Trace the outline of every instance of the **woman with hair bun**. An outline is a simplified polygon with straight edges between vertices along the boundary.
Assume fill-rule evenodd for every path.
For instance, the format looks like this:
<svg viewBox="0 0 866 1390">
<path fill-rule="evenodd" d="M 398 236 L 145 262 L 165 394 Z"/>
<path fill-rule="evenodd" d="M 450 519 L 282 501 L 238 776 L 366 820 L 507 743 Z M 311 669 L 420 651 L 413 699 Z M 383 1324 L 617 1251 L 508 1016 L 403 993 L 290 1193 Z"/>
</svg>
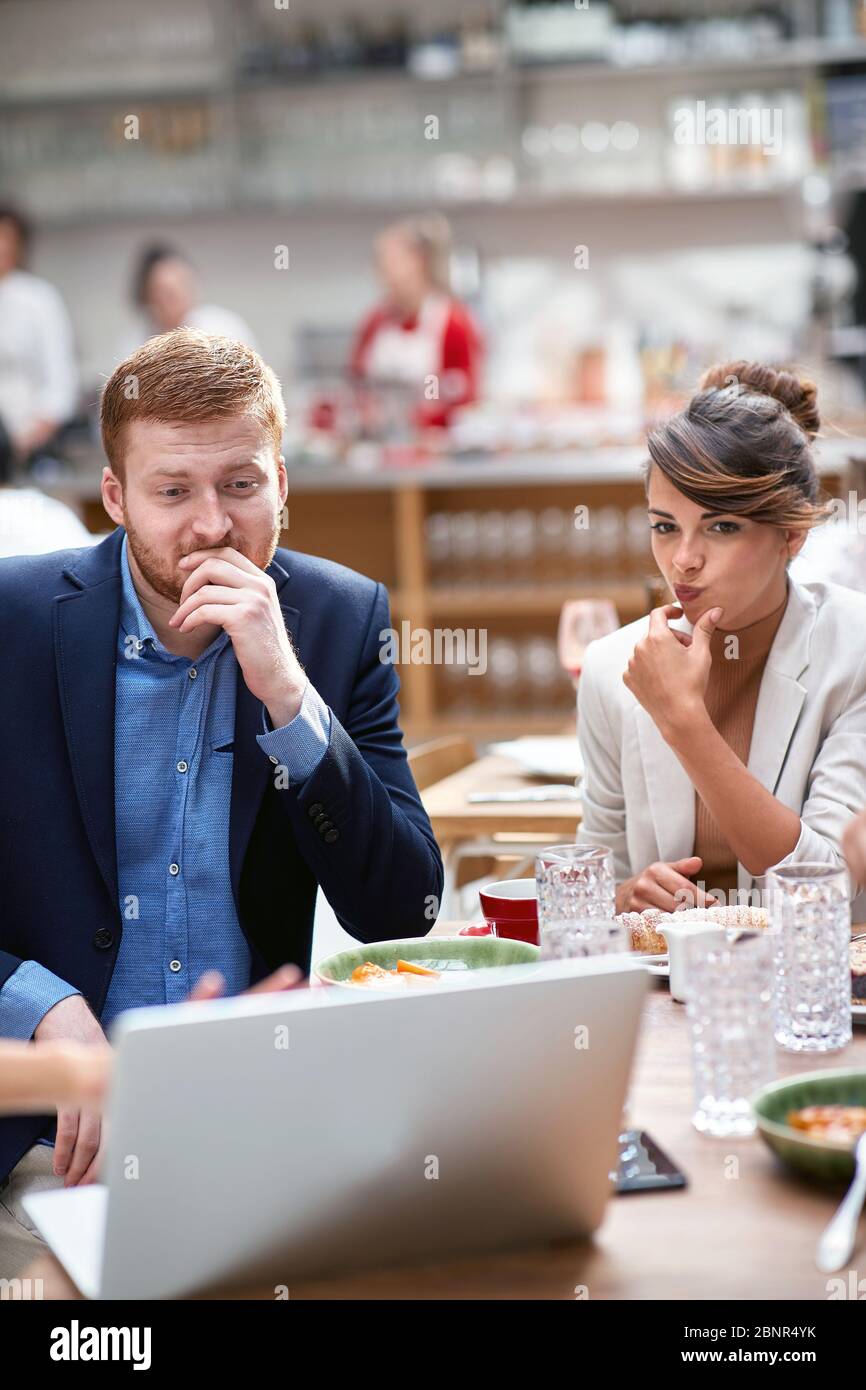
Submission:
<svg viewBox="0 0 866 1390">
<path fill-rule="evenodd" d="M 820 426 L 815 384 L 761 364 L 735 360 L 709 369 L 686 408 L 649 434 L 645 482 L 653 555 L 675 601 L 590 644 L 579 686 L 578 730 L 585 770 L 581 841 L 610 845 L 615 855 L 618 912 L 748 900 L 753 879 L 779 863 L 817 861 L 845 866 L 840 844 L 846 827 L 866 802 L 866 596 L 830 583 L 794 583 L 787 570 L 811 528 L 825 520 L 830 504 L 821 497 L 810 445 Z"/>
</svg>

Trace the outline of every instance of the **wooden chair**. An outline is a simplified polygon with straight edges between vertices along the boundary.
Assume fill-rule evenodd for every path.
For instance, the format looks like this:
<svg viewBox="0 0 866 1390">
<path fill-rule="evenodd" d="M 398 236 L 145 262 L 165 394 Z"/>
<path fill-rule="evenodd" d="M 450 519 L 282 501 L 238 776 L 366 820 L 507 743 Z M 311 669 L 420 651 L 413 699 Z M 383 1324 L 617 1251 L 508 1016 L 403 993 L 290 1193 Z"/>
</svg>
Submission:
<svg viewBox="0 0 866 1390">
<path fill-rule="evenodd" d="M 499 881 L 525 872 L 527 865 L 531 866 L 536 846 L 549 843 L 549 835 L 530 833 L 523 835 L 498 835 L 482 840 L 468 841 L 442 846 L 445 877 L 440 917 L 459 916 L 459 891 L 462 886 L 483 877 L 488 881 Z M 475 746 L 468 738 L 458 735 L 440 737 L 409 749 L 407 757 L 417 787 L 420 792 L 470 765 L 478 756 Z"/>
<path fill-rule="evenodd" d="M 455 773 L 476 760 L 477 753 L 474 745 L 469 739 L 456 735 L 442 737 L 409 749 L 407 757 L 418 790 L 422 791 L 431 785 Z"/>
</svg>

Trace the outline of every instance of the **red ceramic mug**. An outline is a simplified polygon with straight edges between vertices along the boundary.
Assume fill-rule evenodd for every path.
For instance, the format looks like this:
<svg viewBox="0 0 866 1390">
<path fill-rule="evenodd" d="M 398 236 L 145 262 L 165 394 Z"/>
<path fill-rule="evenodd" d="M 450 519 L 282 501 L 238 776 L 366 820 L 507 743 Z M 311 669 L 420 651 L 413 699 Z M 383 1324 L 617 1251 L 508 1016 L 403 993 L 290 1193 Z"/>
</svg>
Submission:
<svg viewBox="0 0 866 1390">
<path fill-rule="evenodd" d="M 538 945 L 538 924 L 536 890 L 536 882 L 533 878 L 505 880 L 486 885 L 479 893 L 483 917 L 488 927 L 497 936 L 521 940 Z"/>
</svg>

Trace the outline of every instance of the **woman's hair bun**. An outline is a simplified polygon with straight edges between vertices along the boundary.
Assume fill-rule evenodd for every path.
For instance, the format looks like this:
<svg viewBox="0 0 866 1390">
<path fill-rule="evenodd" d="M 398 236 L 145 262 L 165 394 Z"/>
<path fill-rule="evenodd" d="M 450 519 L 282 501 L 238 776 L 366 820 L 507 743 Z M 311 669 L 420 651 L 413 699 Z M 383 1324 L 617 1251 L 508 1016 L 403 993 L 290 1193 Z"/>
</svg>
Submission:
<svg viewBox="0 0 866 1390">
<path fill-rule="evenodd" d="M 777 369 L 760 363 L 738 360 L 715 365 L 705 372 L 699 384 L 701 390 L 716 389 L 734 389 L 769 396 L 779 401 L 787 410 L 809 439 L 815 438 L 820 428 L 820 416 L 817 403 L 817 387 L 811 380 L 801 379 L 790 371 Z"/>
</svg>

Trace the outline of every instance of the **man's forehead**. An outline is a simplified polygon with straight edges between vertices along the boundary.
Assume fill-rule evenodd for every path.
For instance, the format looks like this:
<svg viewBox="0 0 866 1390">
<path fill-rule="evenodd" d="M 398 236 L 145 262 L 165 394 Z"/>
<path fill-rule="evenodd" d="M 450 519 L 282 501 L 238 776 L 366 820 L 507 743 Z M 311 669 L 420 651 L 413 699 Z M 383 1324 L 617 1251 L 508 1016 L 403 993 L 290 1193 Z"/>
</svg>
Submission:
<svg viewBox="0 0 866 1390">
<path fill-rule="evenodd" d="M 216 468 L 223 467 L 235 460 L 240 461 L 257 457 L 265 458 L 273 453 L 273 442 L 268 432 L 259 422 L 249 418 L 240 418 L 227 421 L 210 421 L 187 423 L 135 420 L 128 427 L 125 452 L 128 463 L 132 458 L 140 468 L 151 471 L 161 463 L 187 463 Z"/>
</svg>

